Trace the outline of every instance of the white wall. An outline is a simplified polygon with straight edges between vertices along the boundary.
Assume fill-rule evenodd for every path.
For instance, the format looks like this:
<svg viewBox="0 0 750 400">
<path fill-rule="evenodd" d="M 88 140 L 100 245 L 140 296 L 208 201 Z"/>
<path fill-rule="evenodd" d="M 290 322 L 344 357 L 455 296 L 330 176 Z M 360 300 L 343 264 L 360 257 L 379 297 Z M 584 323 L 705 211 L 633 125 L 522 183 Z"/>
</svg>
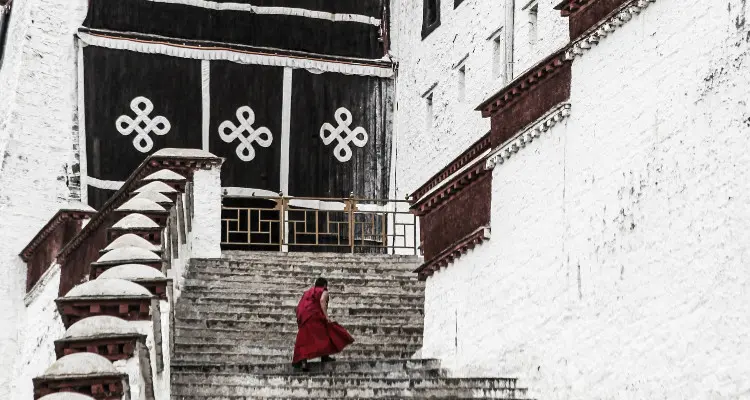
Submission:
<svg viewBox="0 0 750 400">
<path fill-rule="evenodd" d="M 396 94 L 398 109 L 395 123 L 396 137 L 396 196 L 401 199 L 406 194 L 412 192 L 489 130 L 489 120 L 482 118 L 480 112 L 473 109 L 504 86 L 504 77 L 493 70 L 495 43 L 493 33 L 502 36 L 505 22 L 505 1 L 491 0 L 466 0 L 454 10 L 454 0 L 441 0 L 441 25 L 423 40 L 421 36 L 423 1 L 392 1 L 392 53 L 399 63 Z M 528 12 L 521 10 L 528 2 L 516 0 L 515 74 L 519 74 L 567 42 L 568 36 L 566 21 L 559 17 L 559 12 L 552 9 L 558 0 L 539 0 L 538 27 L 538 39 L 532 47 L 529 42 Z M 459 99 L 458 64 L 467 56 L 464 62 L 466 69 L 465 92 L 464 100 Z M 425 99 L 421 96 L 436 84 L 433 94 L 433 120 L 428 123 Z"/>
<path fill-rule="evenodd" d="M 54 346 L 54 341 L 62 338 L 65 331 L 62 321 L 54 301 L 57 297 L 60 280 L 60 265 L 53 265 L 43 276 L 33 290 L 26 299 L 28 305 L 24 308 L 19 317 L 20 325 L 18 330 L 19 350 L 19 356 L 15 365 L 9 364 L 5 371 L 13 371 L 8 376 L 13 378 L 6 390 L 9 399 L 25 400 L 33 398 L 33 390 L 32 379 L 43 374 L 46 369 L 56 361 Z"/>
<path fill-rule="evenodd" d="M 75 105 L 75 56 L 73 34 L 85 16 L 86 0 L 15 0 L 12 12 L 4 60 L 0 72 L 0 266 L 0 318 L 3 322 L 0 332 L 0 371 L 12 371 L 23 340 L 16 333 L 22 322 L 26 267 L 17 255 L 28 242 L 67 199 L 71 194 L 66 182 L 72 174 L 74 129 L 73 116 Z M 12 398 L 10 389 L 15 381 L 14 374 L 2 373 L 0 377 L 0 398 Z"/>
<path fill-rule="evenodd" d="M 441 357 L 456 376 L 503 375 L 520 377 L 541 399 L 746 398 L 750 397 L 750 345 L 750 271 L 747 267 L 750 194 L 749 118 L 748 31 L 745 0 L 711 3 L 694 0 L 660 0 L 573 63 L 572 116 L 493 171 L 492 239 L 427 281 L 424 357 Z"/>
</svg>

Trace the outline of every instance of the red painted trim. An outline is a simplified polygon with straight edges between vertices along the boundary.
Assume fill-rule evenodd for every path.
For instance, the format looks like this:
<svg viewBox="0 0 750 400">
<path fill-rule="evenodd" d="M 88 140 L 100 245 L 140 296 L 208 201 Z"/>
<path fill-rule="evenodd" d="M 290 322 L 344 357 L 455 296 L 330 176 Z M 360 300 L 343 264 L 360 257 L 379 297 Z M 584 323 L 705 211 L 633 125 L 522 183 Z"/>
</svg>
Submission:
<svg viewBox="0 0 750 400">
<path fill-rule="evenodd" d="M 478 106 L 476 109 L 482 112 L 483 117 L 489 117 L 517 102 L 528 93 L 550 77 L 556 72 L 571 64 L 571 60 L 566 60 L 565 54 L 568 46 L 566 46 L 543 60 L 531 68 L 501 90 Z"/>
<path fill-rule="evenodd" d="M 73 377 L 57 379 L 39 378 L 33 378 L 34 394 L 34 399 L 38 399 L 49 394 L 61 392 L 74 392 L 90 396 L 98 400 L 121 400 L 125 393 L 123 384 L 128 378 L 126 374 L 111 374 L 109 375 L 101 375 L 81 378 L 79 377 Z"/>
<path fill-rule="evenodd" d="M 434 274 L 438 270 L 449 265 L 468 251 L 480 244 L 489 239 L 489 227 L 480 227 L 479 229 L 464 237 L 442 252 L 435 258 L 426 262 L 413 272 L 418 273 L 419 279 L 423 281 Z"/>
<path fill-rule="evenodd" d="M 113 362 L 115 361 L 128 359 L 134 356 L 137 341 L 141 340 L 145 343 L 146 336 L 141 334 L 123 334 L 106 337 L 100 337 L 77 339 L 62 339 L 55 342 L 55 351 L 58 359 L 70 354 L 87 352 L 98 354 Z"/>
<path fill-rule="evenodd" d="M 88 211 L 64 209 L 60 209 L 43 227 L 29 243 L 24 248 L 19 255 L 24 262 L 28 262 L 35 251 L 56 228 L 61 224 L 69 220 L 82 220 L 91 217 L 96 214 L 96 211 Z"/>
<path fill-rule="evenodd" d="M 152 297 L 130 297 L 125 296 L 116 298 L 59 298 L 55 300 L 59 312 L 62 318 L 64 326 L 68 328 L 74 323 L 91 316 L 105 315 L 118 317 L 127 321 L 151 321 L 150 310 Z"/>
<path fill-rule="evenodd" d="M 424 199 L 415 204 L 411 208 L 413 213 L 418 216 L 422 216 L 427 214 L 452 198 L 460 192 L 465 187 L 482 176 L 491 171 L 485 169 L 485 164 L 484 159 L 482 159 L 458 176 L 457 176 L 438 190 L 437 190 Z"/>
<path fill-rule="evenodd" d="M 569 28 L 570 36 L 573 41 L 586 34 L 588 30 L 621 9 L 624 4 L 633 2 L 633 0 L 564 0 L 554 8 L 561 11 L 562 17 L 569 17 Z"/>
<path fill-rule="evenodd" d="M 491 147 L 489 131 L 460 155 L 452 161 L 413 193 L 408 198 L 415 203 L 433 188 L 442 182 L 454 173 L 473 161 Z"/>
</svg>

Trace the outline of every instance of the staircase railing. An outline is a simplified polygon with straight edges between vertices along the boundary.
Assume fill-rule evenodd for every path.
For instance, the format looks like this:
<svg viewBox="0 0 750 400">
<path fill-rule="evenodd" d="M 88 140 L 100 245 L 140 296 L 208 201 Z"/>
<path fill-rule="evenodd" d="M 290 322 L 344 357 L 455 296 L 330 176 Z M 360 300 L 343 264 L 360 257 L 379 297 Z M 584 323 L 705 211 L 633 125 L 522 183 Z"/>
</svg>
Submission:
<svg viewBox="0 0 750 400">
<path fill-rule="evenodd" d="M 222 246 L 226 249 L 255 249 L 260 250 L 403 254 L 418 254 L 418 226 L 416 216 L 409 211 L 409 202 L 401 200 L 361 199 L 352 196 L 348 198 L 279 197 L 256 197 L 239 199 L 253 205 L 228 205 L 238 203 L 236 198 L 222 206 Z"/>
</svg>

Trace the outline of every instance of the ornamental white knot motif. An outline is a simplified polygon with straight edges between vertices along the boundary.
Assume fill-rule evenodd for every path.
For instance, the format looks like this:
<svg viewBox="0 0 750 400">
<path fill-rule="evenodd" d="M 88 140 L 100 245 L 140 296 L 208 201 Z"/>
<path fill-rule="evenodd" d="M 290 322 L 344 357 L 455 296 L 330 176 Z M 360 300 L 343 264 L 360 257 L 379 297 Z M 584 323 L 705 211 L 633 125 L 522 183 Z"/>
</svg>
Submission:
<svg viewBox="0 0 750 400">
<path fill-rule="evenodd" d="M 136 149 L 143 153 L 147 153 L 152 149 L 154 144 L 153 139 L 148 135 L 152 132 L 157 135 L 162 136 L 167 134 L 171 130 L 171 125 L 167 118 L 163 116 L 157 116 L 152 119 L 150 115 L 154 109 L 153 103 L 146 97 L 140 96 L 133 99 L 130 104 L 130 108 L 135 114 L 135 119 L 125 115 L 120 116 L 116 121 L 116 128 L 121 135 L 128 136 L 134 131 L 137 133 L 133 140 L 133 144 Z"/>
<path fill-rule="evenodd" d="M 349 128 L 352 123 L 353 118 L 351 113 L 348 109 L 341 107 L 335 111 L 335 119 L 338 125 L 337 127 L 333 127 L 329 122 L 323 124 L 320 130 L 320 136 L 326 146 L 330 145 L 335 139 L 338 143 L 334 149 L 334 155 L 341 163 L 349 161 L 352 157 L 352 150 L 349 144 L 351 143 L 356 146 L 362 148 L 368 143 L 368 135 L 364 128 L 356 127 L 353 131 Z"/>
<path fill-rule="evenodd" d="M 259 146 L 267 148 L 272 145 L 273 137 L 269 129 L 266 127 L 252 128 L 255 121 L 255 114 L 252 108 L 248 106 L 243 106 L 237 109 L 236 114 L 239 124 L 239 126 L 228 120 L 220 124 L 219 129 L 219 135 L 224 142 L 229 143 L 235 140 L 239 140 L 240 144 L 236 147 L 236 153 L 239 159 L 246 162 L 253 160 L 257 154 L 252 144 L 256 142 Z M 247 136 L 243 135 L 247 131 Z"/>
</svg>

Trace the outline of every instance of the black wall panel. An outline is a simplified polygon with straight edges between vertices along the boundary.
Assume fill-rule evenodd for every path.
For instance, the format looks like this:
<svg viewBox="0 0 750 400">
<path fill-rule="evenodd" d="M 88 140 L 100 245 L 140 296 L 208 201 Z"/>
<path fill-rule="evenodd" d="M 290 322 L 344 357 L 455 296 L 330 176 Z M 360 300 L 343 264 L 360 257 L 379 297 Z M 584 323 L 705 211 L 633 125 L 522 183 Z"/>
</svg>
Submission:
<svg viewBox="0 0 750 400">
<path fill-rule="evenodd" d="M 96 0 L 91 5 L 84 25 L 88 28 L 159 35 L 171 38 L 210 41 L 306 52 L 320 54 L 378 59 L 384 55 L 382 44 L 379 40 L 379 26 L 356 22 L 334 22 L 328 20 L 285 15 L 256 14 L 248 11 L 216 10 L 199 7 L 142 0 Z M 341 3 L 357 3 L 347 1 Z"/>
<path fill-rule="evenodd" d="M 276 193 L 280 190 L 279 186 L 283 87 L 283 68 L 253 65 L 245 65 L 228 62 L 211 62 L 211 108 L 209 149 L 212 153 L 227 158 L 222 168 L 222 185 L 270 190 Z M 268 130 L 268 134 L 262 134 L 260 138 L 265 142 L 270 135 L 270 147 L 263 147 L 256 142 L 252 143 L 254 154 L 251 160 L 242 160 L 237 153 L 237 148 L 242 144 L 238 138 L 228 143 L 224 141 L 219 133 L 220 127 L 225 121 L 229 121 L 225 128 L 225 134 L 231 134 L 232 130 L 229 124 L 240 130 L 243 137 L 250 136 L 245 127 L 241 127 L 237 113 L 243 107 L 248 107 L 254 112 L 254 121 L 250 126 L 259 133 L 262 126 Z M 249 159 L 250 153 L 245 149 L 241 149 L 245 159 Z M 245 111 L 242 116 L 244 121 L 248 115 Z"/>
<path fill-rule="evenodd" d="M 89 176 L 99 179 L 121 181 L 125 180 L 148 155 L 162 148 L 169 147 L 200 148 L 202 140 L 201 125 L 201 74 L 200 61 L 126 51 L 108 49 L 88 46 L 84 50 L 84 70 L 86 150 Z M 131 109 L 135 98 L 143 97 L 152 103 L 153 108 L 147 116 L 157 123 L 162 116 L 171 125 L 165 134 L 157 135 L 155 130 L 146 128 L 148 121 L 140 121 L 140 126 L 149 132 L 147 140 L 144 136 L 138 141 L 138 131 L 125 136 L 118 131 L 118 119 L 125 118 L 120 127 L 130 126 L 128 118 L 137 122 L 137 113 Z M 147 105 L 141 101 L 138 105 L 143 110 Z M 157 128 L 165 128 L 161 123 Z"/>
<path fill-rule="evenodd" d="M 388 79 L 327 73 L 315 74 L 302 70 L 295 70 L 292 87 L 292 106 L 290 162 L 290 194 L 297 196 L 332 197 L 347 197 L 353 192 L 357 197 L 376 198 L 388 198 L 391 143 L 391 109 L 390 86 L 393 82 Z M 334 128 L 340 126 L 336 119 L 339 108 L 345 108 L 351 115 L 348 127 L 355 134 L 357 128 L 363 129 L 367 136 L 367 143 L 361 148 L 350 142 L 351 158 L 346 161 L 339 160 L 335 155 L 338 139 L 326 146 L 321 136 L 321 127 L 328 122 Z M 340 119 L 347 119 L 349 114 L 339 114 Z"/>
</svg>

